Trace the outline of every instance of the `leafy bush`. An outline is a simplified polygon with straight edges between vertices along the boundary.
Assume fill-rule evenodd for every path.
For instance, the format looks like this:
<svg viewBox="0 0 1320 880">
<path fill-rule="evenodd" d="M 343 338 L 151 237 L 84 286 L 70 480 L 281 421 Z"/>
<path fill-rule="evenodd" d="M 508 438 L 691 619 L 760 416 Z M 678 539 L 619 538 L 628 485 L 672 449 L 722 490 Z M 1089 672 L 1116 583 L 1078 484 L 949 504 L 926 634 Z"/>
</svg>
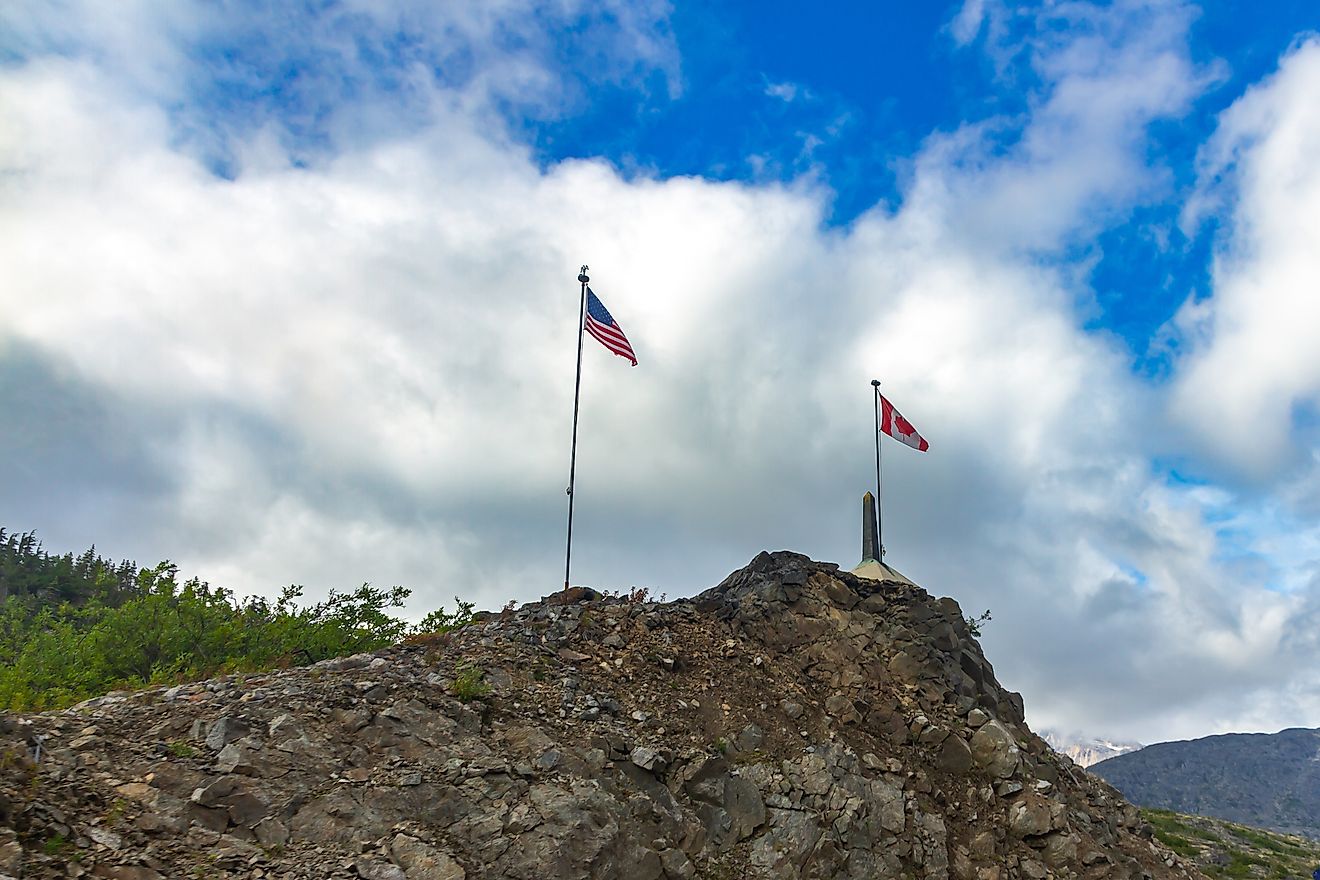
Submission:
<svg viewBox="0 0 1320 880">
<path fill-rule="evenodd" d="M 490 685 L 484 681 L 484 671 L 474 667 L 461 664 L 456 667 L 455 678 L 452 688 L 453 695 L 463 702 L 482 699 L 490 694 L 492 689 Z"/>
<path fill-rule="evenodd" d="M 452 614 L 445 612 L 443 605 L 427 614 L 414 628 L 415 632 L 421 634 L 444 633 L 466 626 L 473 619 L 474 603 L 466 602 L 455 596 L 456 610 Z"/>
<path fill-rule="evenodd" d="M 325 601 L 302 606 L 303 587 L 290 585 L 273 601 L 258 596 L 239 600 L 230 591 L 193 579 L 179 584 L 177 567 L 167 561 L 152 568 L 111 567 L 90 551 L 80 558 L 46 556 L 32 535 L 13 536 L 0 529 L 0 598 L 0 656 L 0 711 L 34 711 L 59 708 L 111 690 L 200 679 L 220 674 L 309 664 L 335 656 L 371 650 L 398 642 L 409 631 L 449 631 L 471 621 L 473 604 L 460 601 L 453 615 L 437 608 L 415 628 L 388 612 L 401 607 L 411 591 L 397 586 L 384 591 L 365 584 L 350 593 L 331 590 Z"/>
<path fill-rule="evenodd" d="M 988 609 L 980 615 L 975 617 L 969 616 L 964 618 L 969 632 L 973 637 L 980 637 L 982 634 L 982 626 L 992 620 L 991 611 Z"/>
<path fill-rule="evenodd" d="M 175 757 L 184 758 L 191 758 L 196 757 L 198 753 L 196 749 L 188 743 L 181 741 L 170 741 L 167 746 L 169 753 Z"/>
</svg>

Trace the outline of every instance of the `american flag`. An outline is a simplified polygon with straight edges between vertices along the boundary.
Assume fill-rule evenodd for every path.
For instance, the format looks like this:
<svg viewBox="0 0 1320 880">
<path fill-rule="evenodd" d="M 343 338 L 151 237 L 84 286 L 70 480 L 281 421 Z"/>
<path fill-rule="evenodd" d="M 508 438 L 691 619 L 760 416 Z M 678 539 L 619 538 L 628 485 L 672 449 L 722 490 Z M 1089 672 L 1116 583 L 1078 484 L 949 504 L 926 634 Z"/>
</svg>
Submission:
<svg viewBox="0 0 1320 880">
<path fill-rule="evenodd" d="M 634 352 L 621 328 L 594 293 L 588 287 L 585 326 L 586 331 L 599 341 L 609 350 L 615 354 L 628 358 L 634 367 L 638 364 Z"/>
</svg>

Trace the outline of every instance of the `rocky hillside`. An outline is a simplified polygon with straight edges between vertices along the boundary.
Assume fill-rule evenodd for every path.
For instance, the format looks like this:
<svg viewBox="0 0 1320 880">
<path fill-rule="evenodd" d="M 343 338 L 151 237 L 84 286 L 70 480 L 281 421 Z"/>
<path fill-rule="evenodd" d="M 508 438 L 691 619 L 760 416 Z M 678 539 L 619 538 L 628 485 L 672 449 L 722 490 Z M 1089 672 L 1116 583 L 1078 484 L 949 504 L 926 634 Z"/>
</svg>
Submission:
<svg viewBox="0 0 1320 880">
<path fill-rule="evenodd" d="M 1241 878 L 1259 878 L 1263 880 L 1312 880 L 1313 872 L 1320 869 L 1320 842 L 1297 836 L 1279 834 L 1222 820 L 1155 809 L 1143 809 L 1140 814 L 1153 826 L 1156 839 L 1199 867 L 1206 875 L 1217 880 L 1237 880 Z"/>
<path fill-rule="evenodd" d="M 1094 737 L 1076 733 L 1066 733 L 1054 730 L 1042 730 L 1038 733 L 1055 751 L 1066 756 L 1082 767 L 1089 767 L 1104 760 L 1141 749 L 1144 745 L 1134 742 L 1120 742 L 1101 737 Z"/>
<path fill-rule="evenodd" d="M 935 599 L 905 581 L 863 579 L 793 553 L 766 554 L 694 599 L 662 604 L 599 597 L 579 588 L 478 622 L 454 633 L 299 669 L 99 698 L 64 712 L 4 720 L 0 744 L 0 875 L 27 878 L 365 878 L 369 880 L 458 880 L 462 878 L 712 878 L 907 878 L 977 880 L 1068 878 L 1198 878 L 1202 875 L 1152 838 L 1152 828 L 1111 788 L 1053 752 L 1024 726 L 1021 698 L 1000 686 L 953 599 Z"/>
<path fill-rule="evenodd" d="M 1272 734 L 1229 734 L 1149 746 L 1141 751 L 1100 762 L 1091 768 L 1139 805 L 1215 817 L 1253 826 L 1320 839 L 1320 730 L 1295 728 Z"/>
</svg>

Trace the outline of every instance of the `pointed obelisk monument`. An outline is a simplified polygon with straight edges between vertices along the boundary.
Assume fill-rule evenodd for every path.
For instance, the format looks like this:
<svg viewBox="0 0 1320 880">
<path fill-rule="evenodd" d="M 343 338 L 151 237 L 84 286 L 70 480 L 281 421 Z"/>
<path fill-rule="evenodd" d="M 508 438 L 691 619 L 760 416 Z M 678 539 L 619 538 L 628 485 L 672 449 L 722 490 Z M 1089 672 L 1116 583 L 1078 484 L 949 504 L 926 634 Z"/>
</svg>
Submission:
<svg viewBox="0 0 1320 880">
<path fill-rule="evenodd" d="M 871 492 L 867 491 L 863 497 L 862 544 L 862 563 L 869 561 L 882 561 L 882 549 L 879 543 L 877 512 L 875 506 L 875 499 Z"/>
<path fill-rule="evenodd" d="M 871 492 L 867 491 L 863 497 L 862 538 L 862 560 L 852 571 L 854 575 L 876 580 L 912 584 L 910 580 L 883 562 L 883 548 L 880 544 L 875 499 Z"/>
</svg>

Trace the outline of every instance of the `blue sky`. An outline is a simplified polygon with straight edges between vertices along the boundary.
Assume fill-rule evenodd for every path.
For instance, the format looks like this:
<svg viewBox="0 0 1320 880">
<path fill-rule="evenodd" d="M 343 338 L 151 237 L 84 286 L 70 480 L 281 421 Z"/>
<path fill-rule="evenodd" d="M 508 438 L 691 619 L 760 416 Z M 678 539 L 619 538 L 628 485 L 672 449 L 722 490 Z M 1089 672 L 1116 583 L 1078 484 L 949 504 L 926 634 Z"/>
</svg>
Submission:
<svg viewBox="0 0 1320 880">
<path fill-rule="evenodd" d="M 718 3 L 673 6 L 662 29 L 676 55 L 673 64 L 623 71 L 616 60 L 604 63 L 595 39 L 611 40 L 610 15 L 570 17 L 542 49 L 559 64 L 567 86 L 551 107 L 506 96 L 498 105 L 511 136 L 528 143 L 543 166 L 571 158 L 604 158 L 625 174 L 659 178 L 690 175 L 717 180 L 757 182 L 813 179 L 830 190 L 824 225 L 845 227 L 866 211 L 891 209 L 902 202 L 909 158 L 932 132 L 953 130 L 969 121 L 996 119 L 1004 123 L 995 140 L 1006 148 L 1014 144 L 1031 103 L 1043 99 L 1050 87 L 1025 60 L 1041 31 L 1060 26 L 1061 17 L 1028 8 L 960 35 L 954 32 L 962 3 Z M 1189 14 L 1188 54 L 1213 72 L 1207 86 L 1178 117 L 1154 122 L 1146 133 L 1148 162 L 1168 177 L 1155 197 L 1124 206 L 1124 215 L 1055 257 L 1091 266 L 1079 282 L 1079 308 L 1091 328 L 1116 333 L 1128 344 L 1136 371 L 1156 380 L 1168 374 L 1168 350 L 1151 350 L 1151 342 L 1187 296 L 1205 297 L 1216 230 L 1213 221 L 1190 229 L 1178 228 L 1179 198 L 1196 185 L 1196 151 L 1214 130 L 1217 116 L 1251 84 L 1268 74 L 1294 39 L 1320 26 L 1320 14 L 1312 3 L 1290 0 L 1265 5 L 1225 2 L 1198 7 Z M 356 42 L 358 65 L 351 76 L 340 70 L 340 55 L 314 43 L 289 44 L 284 33 L 236 25 L 192 43 L 193 67 L 179 111 L 180 135 L 206 142 L 216 173 L 233 175 L 228 138 L 254 124 L 279 123 L 300 162 L 334 149 L 327 122 L 343 104 L 372 94 L 411 107 L 407 70 L 421 61 L 440 81 L 460 85 L 474 77 L 477 63 L 463 48 L 438 52 L 408 28 L 357 40 L 354 14 L 345 14 L 329 31 L 334 38 Z M 280 14 L 289 25 L 342 4 L 329 3 Z M 517 31 L 504 37 L 514 52 L 535 48 Z"/>
<path fill-rule="evenodd" d="M 635 371 L 587 350 L 576 557 L 581 582 L 686 595 L 712 584 L 768 546 L 852 564 L 857 496 L 870 485 L 869 380 L 874 376 L 933 445 L 927 456 L 896 449 L 886 460 L 886 535 L 893 563 L 932 591 L 995 614 L 983 641 L 1007 685 L 1022 690 L 1033 722 L 1147 740 L 1320 721 L 1320 345 L 1320 229 L 1320 13 L 1312 3 L 1113 2 L 900 4 L 419 2 L 264 3 L 11 3 L 0 22 L 0 408 L 0 526 L 38 530 L 50 546 L 180 562 L 187 571 L 245 592 L 399 583 L 413 588 L 416 617 L 458 592 L 492 608 L 553 590 L 560 566 L 577 265 L 591 263 L 594 288 L 627 331 L 641 362 Z"/>
<path fill-rule="evenodd" d="M 646 83 L 640 102 L 637 90 L 607 87 L 590 92 L 566 117 L 530 125 L 529 139 L 545 162 L 602 155 L 622 169 L 657 175 L 688 175 L 751 181 L 815 176 L 833 191 L 827 225 L 848 225 L 862 212 L 902 202 L 905 161 L 932 131 L 955 129 L 966 121 L 1019 115 L 1049 87 L 1020 63 L 1000 71 L 981 49 L 992 39 L 1011 45 L 1025 42 L 1029 21 L 1012 21 L 1006 34 L 992 38 L 986 25 L 961 45 L 951 31 L 962 4 L 772 2 L 764 4 L 711 3 L 677 7 L 670 23 L 682 58 L 681 94 L 672 98 L 661 82 Z M 1215 228 L 1212 223 L 1188 232 L 1177 228 L 1177 196 L 1194 186 L 1196 150 L 1213 130 L 1218 113 L 1275 66 L 1280 52 L 1300 33 L 1320 27 L 1320 10 L 1306 1 L 1259 4 L 1226 1 L 1197 9 L 1188 41 L 1192 58 L 1217 69 L 1214 82 L 1181 117 L 1150 127 L 1149 161 L 1170 175 L 1164 198 L 1130 207 L 1130 214 L 1065 255 L 1068 260 L 1095 259 L 1085 292 L 1096 308 L 1088 326 L 1118 333 L 1131 348 L 1135 370 L 1156 377 L 1168 371 L 1166 353 L 1150 351 L 1151 340 L 1189 294 L 1205 296 Z M 1017 133 L 1011 123 L 1000 137 L 1008 145 Z"/>
</svg>

